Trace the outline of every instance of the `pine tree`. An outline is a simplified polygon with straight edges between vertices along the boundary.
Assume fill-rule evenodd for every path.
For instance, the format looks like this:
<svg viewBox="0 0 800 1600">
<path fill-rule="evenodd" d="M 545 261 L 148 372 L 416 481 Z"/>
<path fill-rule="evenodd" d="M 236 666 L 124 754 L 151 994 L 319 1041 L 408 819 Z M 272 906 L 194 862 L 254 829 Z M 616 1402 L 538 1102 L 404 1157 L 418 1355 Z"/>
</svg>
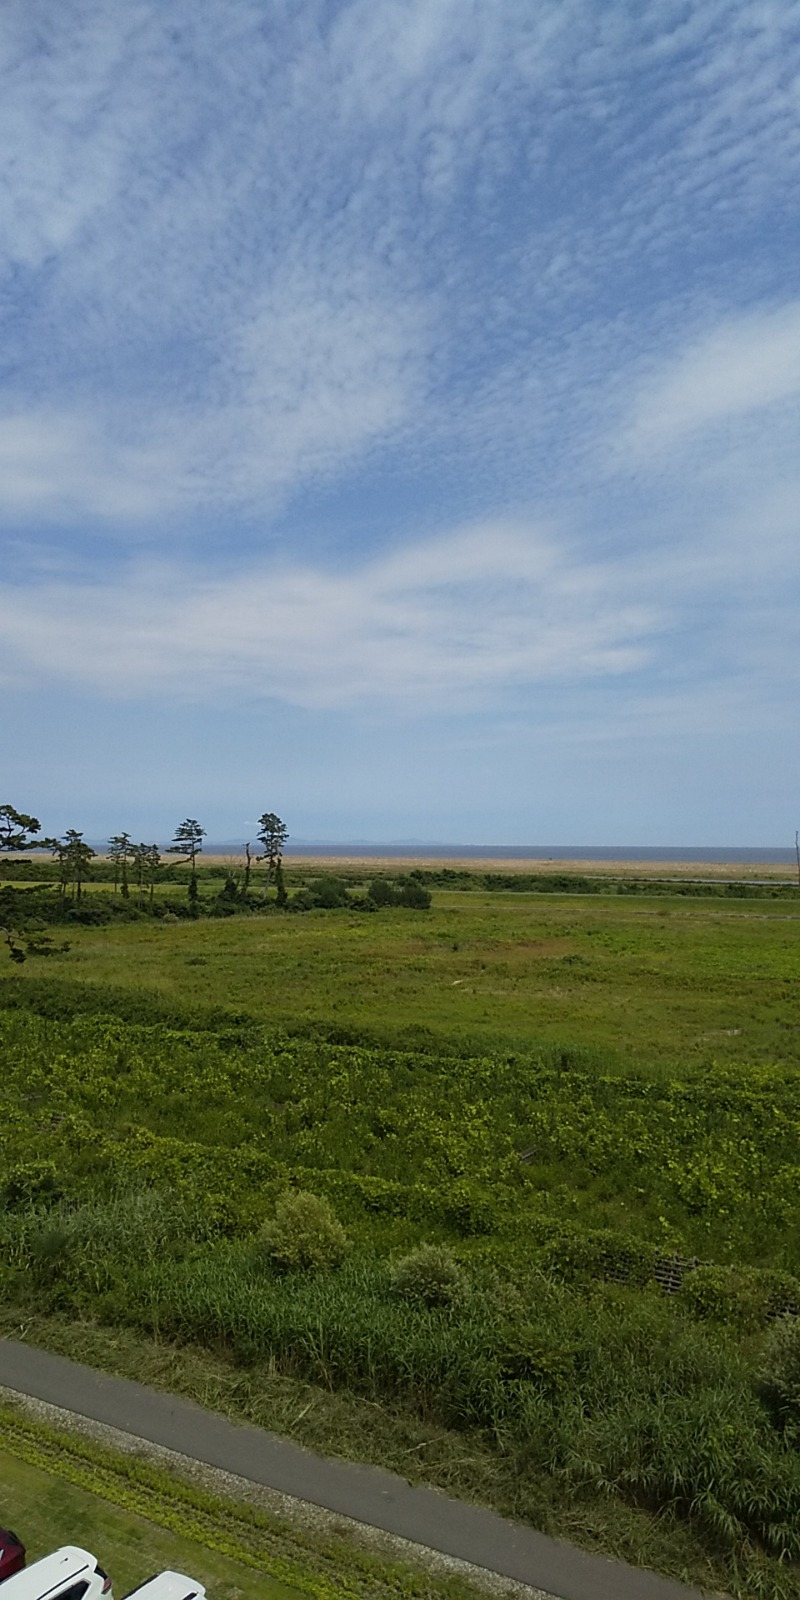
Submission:
<svg viewBox="0 0 800 1600">
<path fill-rule="evenodd" d="M 1 805 L 0 810 L 0 851 L 7 853 L 14 853 L 41 847 L 52 846 L 52 841 L 46 840 L 38 841 L 31 836 L 40 832 L 41 825 L 35 817 L 19 812 L 11 805 Z"/>
<path fill-rule="evenodd" d="M 268 891 L 273 873 L 281 865 L 283 847 L 289 836 L 287 826 L 275 813 L 265 813 L 258 819 L 259 831 L 257 836 L 263 847 L 263 854 L 257 859 L 266 861 L 267 867 L 265 895 Z"/>
<path fill-rule="evenodd" d="M 109 857 L 114 863 L 114 887 L 116 891 L 119 884 L 121 887 L 122 898 L 129 898 L 128 863 L 134 852 L 131 837 L 126 831 L 109 839 Z"/>
<path fill-rule="evenodd" d="M 168 853 L 174 853 L 183 856 L 183 861 L 191 863 L 191 873 L 188 894 L 189 902 L 196 909 L 198 898 L 198 889 L 196 871 L 196 858 L 202 851 L 202 839 L 206 836 L 206 832 L 195 819 L 187 819 L 176 828 L 172 844 L 168 848 Z"/>
</svg>

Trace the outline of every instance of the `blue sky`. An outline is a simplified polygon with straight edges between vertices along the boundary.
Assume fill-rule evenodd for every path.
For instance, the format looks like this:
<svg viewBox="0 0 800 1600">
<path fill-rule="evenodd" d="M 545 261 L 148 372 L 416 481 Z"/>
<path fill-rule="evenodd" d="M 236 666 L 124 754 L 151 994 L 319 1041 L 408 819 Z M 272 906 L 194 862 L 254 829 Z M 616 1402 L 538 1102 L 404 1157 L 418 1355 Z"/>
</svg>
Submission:
<svg viewBox="0 0 800 1600">
<path fill-rule="evenodd" d="M 187 814 L 218 838 L 248 838 L 261 811 L 278 810 L 295 837 L 493 843 L 790 844 L 800 820 L 798 589 L 800 542 L 800 5 L 793 0 L 213 0 L 59 0 L 6 0 L 0 19 L 0 529 L 0 668 L 5 794 L 46 826 L 165 839 Z"/>
</svg>

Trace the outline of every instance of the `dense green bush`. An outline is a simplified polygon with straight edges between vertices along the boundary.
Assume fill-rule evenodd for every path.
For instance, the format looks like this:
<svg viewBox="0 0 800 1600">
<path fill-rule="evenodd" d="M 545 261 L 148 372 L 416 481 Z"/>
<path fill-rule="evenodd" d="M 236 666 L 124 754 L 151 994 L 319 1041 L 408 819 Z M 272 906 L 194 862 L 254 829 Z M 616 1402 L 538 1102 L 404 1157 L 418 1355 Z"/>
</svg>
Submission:
<svg viewBox="0 0 800 1600">
<path fill-rule="evenodd" d="M 397 904 L 398 896 L 393 884 L 386 878 L 377 877 L 369 884 L 368 897 L 377 907 L 385 907 Z"/>
<path fill-rule="evenodd" d="M 279 1268 L 286 1271 L 317 1269 L 330 1269 L 339 1265 L 344 1258 L 348 1244 L 346 1232 L 337 1219 L 328 1200 L 304 1190 L 294 1191 L 290 1190 L 283 1193 L 277 1201 L 274 1216 L 263 1226 L 261 1239 L 269 1259 Z"/>
<path fill-rule="evenodd" d="M 318 903 L 314 892 L 309 888 L 301 888 L 288 897 L 287 906 L 288 911 L 302 912 L 314 910 Z"/>
<path fill-rule="evenodd" d="M 423 910 L 429 909 L 431 904 L 431 893 L 418 879 L 411 877 L 400 885 L 397 901 L 398 904 L 412 909 Z"/>
<path fill-rule="evenodd" d="M 800 1282 L 788 1274 L 754 1268 L 706 1265 L 701 1265 L 686 1275 L 680 1291 L 681 1298 L 693 1316 L 701 1320 L 731 1325 L 746 1332 L 762 1326 L 772 1317 L 788 1310 L 800 1313 Z"/>
<path fill-rule="evenodd" d="M 391 1279 L 393 1291 L 407 1301 L 428 1307 L 449 1307 L 456 1303 L 464 1294 L 464 1275 L 452 1251 L 443 1245 L 423 1244 L 397 1261 L 392 1270 Z"/>
<path fill-rule="evenodd" d="M 542 1245 L 541 1258 L 554 1274 L 566 1282 L 577 1283 L 603 1280 L 641 1286 L 652 1282 L 656 1255 L 653 1245 L 642 1240 L 610 1229 L 570 1228 L 555 1228 Z"/>
<path fill-rule="evenodd" d="M 417 874 L 394 881 L 380 877 L 373 878 L 368 890 L 368 899 L 375 906 L 380 907 L 401 906 L 413 909 L 424 910 L 429 909 L 431 904 L 431 894 Z"/>
<path fill-rule="evenodd" d="M 315 906 L 325 909 L 334 909 L 346 906 L 348 902 L 348 890 L 342 879 L 334 875 L 328 875 L 315 880 L 310 886 L 310 891 L 313 896 Z"/>
</svg>

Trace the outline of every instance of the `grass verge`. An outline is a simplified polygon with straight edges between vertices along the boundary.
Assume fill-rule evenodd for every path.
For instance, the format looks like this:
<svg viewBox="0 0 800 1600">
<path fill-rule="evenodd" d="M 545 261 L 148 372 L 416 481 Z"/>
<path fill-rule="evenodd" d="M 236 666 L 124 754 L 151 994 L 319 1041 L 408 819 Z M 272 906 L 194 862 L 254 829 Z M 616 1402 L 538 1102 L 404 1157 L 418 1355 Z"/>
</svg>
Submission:
<svg viewBox="0 0 800 1600">
<path fill-rule="evenodd" d="M 300 1600 L 309 1592 L 281 1583 L 183 1533 L 172 1532 L 132 1508 L 124 1491 L 112 1504 L 105 1489 L 94 1489 L 92 1467 L 74 1457 L 63 1460 L 53 1440 L 18 1429 L 5 1410 L 0 1418 L 3 1437 L 0 1458 L 4 1518 L 16 1527 L 26 1542 L 29 1563 L 61 1545 L 76 1542 L 92 1551 L 110 1573 L 116 1596 L 122 1596 L 156 1570 L 182 1570 L 205 1584 L 215 1600 Z"/>
<path fill-rule="evenodd" d="M 258 1507 L 218 1496 L 137 1455 L 126 1456 L 85 1437 L 34 1421 L 13 1405 L 0 1404 L 0 1468 L 2 1472 L 4 1517 L 15 1520 L 33 1558 L 61 1542 L 80 1542 L 93 1550 L 111 1571 L 117 1595 L 165 1565 L 187 1571 L 205 1583 L 216 1600 L 406 1600 L 467 1600 L 480 1594 L 460 1578 L 438 1577 L 360 1549 L 346 1532 L 300 1530 Z"/>
</svg>

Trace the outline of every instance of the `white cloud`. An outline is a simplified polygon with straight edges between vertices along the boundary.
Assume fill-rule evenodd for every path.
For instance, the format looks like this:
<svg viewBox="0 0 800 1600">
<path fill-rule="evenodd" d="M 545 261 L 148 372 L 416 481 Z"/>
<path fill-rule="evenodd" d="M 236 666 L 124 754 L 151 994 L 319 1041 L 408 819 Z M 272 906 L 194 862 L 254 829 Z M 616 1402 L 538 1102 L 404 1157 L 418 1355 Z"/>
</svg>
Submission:
<svg viewBox="0 0 800 1600">
<path fill-rule="evenodd" d="M 228 365 L 236 398 L 226 419 L 229 452 L 223 470 L 240 479 L 241 488 L 272 488 L 339 471 L 374 441 L 393 435 L 407 420 L 420 393 L 427 331 L 424 309 L 382 293 L 372 274 L 354 269 L 345 282 L 340 276 L 327 285 L 299 265 L 273 283 L 240 331 Z"/>
<path fill-rule="evenodd" d="M 586 567 L 532 531 L 501 525 L 467 530 L 336 575 L 306 566 L 263 568 L 228 578 L 200 580 L 172 569 L 130 572 L 118 583 L 46 583 L 6 590 L 0 599 L 0 627 L 9 681 L 60 678 L 111 696 L 154 695 L 206 700 L 267 696 L 314 708 L 388 703 L 423 713 L 435 708 L 467 709 L 515 688 L 551 682 L 574 682 L 633 671 L 645 661 L 655 612 L 625 594 L 624 578 L 613 569 Z"/>
<path fill-rule="evenodd" d="M 638 454 L 659 451 L 775 405 L 800 398 L 800 301 L 778 308 L 764 309 L 724 323 L 696 340 L 641 387 L 626 442 Z"/>
<path fill-rule="evenodd" d="M 51 409 L 38 408 L 25 413 L 0 417 L 0 506 L 13 517 L 35 516 L 43 521 L 88 515 L 127 523 L 155 515 L 174 504 L 177 487 L 177 452 L 164 441 L 164 428 L 159 443 L 149 429 L 143 441 L 115 439 L 108 418 Z"/>
</svg>

